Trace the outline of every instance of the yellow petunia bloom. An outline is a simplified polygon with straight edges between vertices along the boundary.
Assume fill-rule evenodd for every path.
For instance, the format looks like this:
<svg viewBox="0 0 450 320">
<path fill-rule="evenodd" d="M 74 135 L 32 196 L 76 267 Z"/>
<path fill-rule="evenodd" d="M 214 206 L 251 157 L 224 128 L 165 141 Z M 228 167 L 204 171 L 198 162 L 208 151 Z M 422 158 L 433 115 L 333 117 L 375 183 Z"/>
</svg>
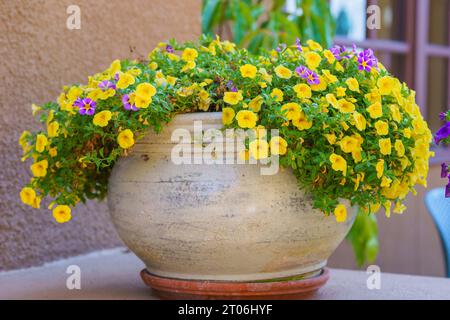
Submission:
<svg viewBox="0 0 450 320">
<path fill-rule="evenodd" d="M 351 153 L 358 150 L 360 147 L 359 141 L 353 137 L 345 136 L 339 143 L 339 145 L 342 151 L 346 153 Z"/>
<path fill-rule="evenodd" d="M 330 155 L 329 159 L 332 165 L 332 169 L 335 171 L 341 171 L 343 174 L 343 176 L 346 176 L 347 170 L 347 161 L 341 156 L 333 153 L 333 154 Z"/>
<path fill-rule="evenodd" d="M 20 192 L 20 196 L 21 200 L 24 204 L 31 205 L 32 205 L 36 197 L 36 193 L 33 189 L 29 187 L 24 187 Z"/>
<path fill-rule="evenodd" d="M 198 57 L 198 53 L 196 49 L 191 48 L 187 48 L 183 50 L 181 57 L 181 59 L 187 62 L 193 61 Z"/>
<path fill-rule="evenodd" d="M 222 121 L 224 125 L 228 125 L 232 123 L 234 119 L 235 115 L 235 110 L 229 107 L 226 107 L 222 109 Z"/>
<path fill-rule="evenodd" d="M 134 95 L 134 103 L 137 108 L 143 109 L 148 108 L 148 107 L 152 101 L 152 98 L 145 98 L 141 96 Z"/>
<path fill-rule="evenodd" d="M 379 159 L 376 165 L 377 178 L 379 178 L 380 179 L 383 175 L 384 171 L 384 167 L 385 161 L 383 159 Z"/>
<path fill-rule="evenodd" d="M 393 212 L 394 210 L 394 213 L 398 214 L 402 214 L 407 208 L 406 206 L 399 201 L 397 202 L 396 202 L 395 206 Z"/>
<path fill-rule="evenodd" d="M 403 157 L 405 153 L 405 148 L 401 140 L 397 139 L 394 144 L 394 149 L 396 150 L 397 154 L 399 157 Z"/>
<path fill-rule="evenodd" d="M 336 60 L 335 56 L 333 54 L 330 50 L 325 50 L 323 53 L 327 60 L 329 64 L 333 64 Z"/>
<path fill-rule="evenodd" d="M 383 115 L 382 106 L 380 102 L 377 102 L 365 109 L 369 112 L 371 118 L 375 119 L 379 118 Z"/>
<path fill-rule="evenodd" d="M 297 118 L 292 119 L 292 124 L 297 127 L 300 131 L 309 129 L 311 128 L 313 123 L 307 119 L 306 115 L 303 110 L 302 112 L 301 110 L 300 114 L 301 115 Z"/>
<path fill-rule="evenodd" d="M 67 222 L 71 220 L 71 210 L 69 206 L 65 205 L 59 205 L 55 207 L 52 212 L 54 219 L 59 223 L 63 223 Z"/>
<path fill-rule="evenodd" d="M 42 153 L 45 149 L 48 143 L 48 141 L 47 137 L 43 134 L 38 134 L 36 137 L 36 148 L 35 148 L 37 152 Z"/>
<path fill-rule="evenodd" d="M 242 76 L 242 77 L 251 79 L 255 78 L 257 72 L 257 68 L 254 65 L 250 64 L 246 64 L 240 67 L 240 72 Z"/>
<path fill-rule="evenodd" d="M 329 70 L 323 70 L 322 72 L 324 77 L 327 81 L 327 82 L 332 84 L 333 83 L 337 82 L 338 80 L 338 78 L 332 74 L 331 73 Z"/>
<path fill-rule="evenodd" d="M 166 79 L 167 83 L 172 86 L 174 86 L 175 85 L 177 80 L 178 80 L 178 78 L 171 76 L 167 76 Z"/>
<path fill-rule="evenodd" d="M 390 113 L 392 118 L 395 122 L 399 123 L 402 121 L 402 117 L 403 118 L 399 108 L 397 105 L 389 105 Z"/>
<path fill-rule="evenodd" d="M 282 102 L 284 97 L 284 92 L 277 88 L 274 88 L 271 93 L 271 97 L 275 99 L 276 102 Z"/>
<path fill-rule="evenodd" d="M 403 131 L 403 133 L 404 137 L 409 138 L 407 139 L 411 138 L 411 136 L 412 132 L 410 128 L 405 128 Z"/>
<path fill-rule="evenodd" d="M 357 80 L 354 78 L 350 78 L 346 80 L 346 84 L 350 90 L 356 92 L 360 92 L 359 88 L 359 84 Z"/>
<path fill-rule="evenodd" d="M 340 204 L 338 205 L 337 205 L 334 211 L 334 213 L 336 220 L 338 223 L 342 223 L 346 221 L 347 215 L 347 210 L 345 206 L 346 205 Z"/>
<path fill-rule="evenodd" d="M 286 79 L 290 79 L 292 75 L 292 71 L 289 69 L 281 65 L 275 68 L 275 73 L 279 78 Z"/>
<path fill-rule="evenodd" d="M 337 139 L 336 135 L 334 134 L 324 134 L 324 135 L 329 143 L 330 145 L 334 145 L 336 143 Z"/>
<path fill-rule="evenodd" d="M 299 104 L 291 102 L 286 104 L 281 107 L 281 111 L 285 113 L 284 114 L 288 120 L 291 120 L 300 118 L 301 108 Z"/>
<path fill-rule="evenodd" d="M 305 58 L 305 62 L 308 68 L 312 70 L 314 70 L 320 65 L 321 61 L 321 59 L 320 55 L 315 52 L 308 52 L 304 54 Z"/>
<path fill-rule="evenodd" d="M 256 160 L 262 159 L 266 159 L 268 157 L 269 153 L 269 143 L 265 140 L 256 139 L 249 143 L 249 151 L 251 156 Z"/>
<path fill-rule="evenodd" d="M 311 49 L 312 50 L 318 51 L 322 51 L 323 49 L 321 45 L 315 41 L 310 39 L 311 40 L 307 40 L 307 44 Z"/>
<path fill-rule="evenodd" d="M 135 82 L 135 77 L 128 73 L 124 73 L 119 76 L 119 79 L 116 85 L 117 88 L 121 89 L 125 89 L 134 84 Z"/>
<path fill-rule="evenodd" d="M 293 89 L 299 99 L 307 99 L 311 98 L 312 94 L 311 88 L 306 84 L 298 84 L 294 86 Z"/>
<path fill-rule="evenodd" d="M 348 90 L 344 87 L 337 87 L 336 89 L 336 93 L 337 97 L 345 97 L 346 95 L 346 90 Z"/>
<path fill-rule="evenodd" d="M 377 85 L 379 89 L 379 93 L 382 95 L 390 95 L 394 87 L 395 83 L 393 78 L 386 76 L 385 77 L 379 78 L 377 81 Z"/>
<path fill-rule="evenodd" d="M 117 140 L 120 147 L 124 149 L 127 149 L 133 146 L 134 144 L 134 136 L 133 132 L 129 129 L 126 129 L 119 133 Z"/>
<path fill-rule="evenodd" d="M 108 123 L 112 116 L 112 114 L 109 110 L 105 110 L 96 114 L 93 119 L 93 124 L 97 126 L 104 127 L 108 125 Z"/>
<path fill-rule="evenodd" d="M 238 122 L 239 127 L 244 128 L 254 128 L 258 119 L 258 117 L 254 112 L 246 110 L 242 110 L 237 113 L 236 118 Z"/>
<path fill-rule="evenodd" d="M 389 187 L 392 182 L 392 179 L 388 178 L 384 176 L 383 176 L 381 181 L 380 186 L 384 188 L 385 187 Z"/>
<path fill-rule="evenodd" d="M 231 105 L 235 105 L 239 103 L 243 98 L 241 93 L 240 91 L 238 92 L 225 92 L 224 97 L 223 99 L 225 103 L 227 103 Z"/>
<path fill-rule="evenodd" d="M 49 150 L 49 155 L 52 157 L 56 157 L 57 155 L 57 148 L 55 147 L 51 148 Z"/>
<path fill-rule="evenodd" d="M 350 113 L 354 111 L 355 111 L 355 105 L 349 101 L 345 99 L 342 99 L 338 101 L 338 110 L 343 113 Z"/>
<path fill-rule="evenodd" d="M 392 147 L 390 138 L 385 138 L 387 139 L 381 139 L 379 140 L 379 144 L 380 152 L 384 155 L 390 155 L 391 153 L 391 149 Z"/>
<path fill-rule="evenodd" d="M 136 96 L 140 97 L 143 99 L 148 100 L 152 98 L 156 93 L 156 88 L 152 85 L 149 83 L 141 83 L 136 87 L 136 91 L 135 92 Z"/>
<path fill-rule="evenodd" d="M 355 127 L 360 131 L 365 131 L 367 122 L 364 116 L 358 112 L 355 111 L 353 114 L 353 119 L 355 123 Z"/>
<path fill-rule="evenodd" d="M 339 104 L 337 99 L 336 98 L 334 94 L 329 93 L 329 94 L 326 95 L 326 101 L 331 104 L 334 108 L 338 108 Z"/>
<path fill-rule="evenodd" d="M 389 126 L 387 122 L 379 120 L 375 123 L 375 127 L 377 134 L 377 135 L 382 136 L 387 135 L 389 132 Z"/>
<path fill-rule="evenodd" d="M 272 154 L 277 155 L 282 155 L 286 154 L 287 150 L 287 144 L 286 140 L 281 137 L 277 136 L 274 136 L 270 141 L 270 149 Z"/>
<path fill-rule="evenodd" d="M 252 109 L 253 112 L 259 112 L 264 101 L 262 97 L 262 96 L 259 95 L 252 99 L 248 105 L 249 108 Z"/>
<path fill-rule="evenodd" d="M 44 159 L 31 165 L 31 167 L 30 168 L 34 177 L 45 177 L 47 173 L 48 165 L 48 161 Z"/>
</svg>

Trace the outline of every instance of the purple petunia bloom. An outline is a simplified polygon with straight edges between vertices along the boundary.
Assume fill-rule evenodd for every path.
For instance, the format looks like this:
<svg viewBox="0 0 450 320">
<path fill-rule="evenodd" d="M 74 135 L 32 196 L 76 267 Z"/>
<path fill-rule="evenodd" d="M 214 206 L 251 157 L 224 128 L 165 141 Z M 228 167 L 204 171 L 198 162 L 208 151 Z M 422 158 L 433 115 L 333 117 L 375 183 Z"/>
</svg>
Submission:
<svg viewBox="0 0 450 320">
<path fill-rule="evenodd" d="M 114 76 L 114 80 L 117 81 L 118 81 L 120 77 L 119 73 L 116 73 Z"/>
<path fill-rule="evenodd" d="M 85 99 L 79 98 L 77 98 L 73 105 L 79 108 L 79 113 L 82 115 L 92 115 L 95 113 L 96 103 L 96 102 L 89 98 L 83 98 Z"/>
<path fill-rule="evenodd" d="M 232 92 L 238 92 L 238 90 L 234 85 L 233 81 L 229 80 L 226 85 L 229 91 L 230 90 Z"/>
<path fill-rule="evenodd" d="M 445 196 L 446 198 L 450 198 L 450 175 L 448 179 L 449 179 L 448 185 L 447 183 L 445 191 Z"/>
<path fill-rule="evenodd" d="M 286 44 L 282 43 L 275 49 L 277 52 L 281 52 L 285 50 L 286 48 Z"/>
<path fill-rule="evenodd" d="M 296 38 L 296 47 L 299 52 L 302 52 L 303 51 L 300 39 L 298 38 Z"/>
<path fill-rule="evenodd" d="M 170 53 L 174 53 L 174 49 L 171 45 L 167 44 L 165 49 L 166 51 L 166 52 Z"/>
<path fill-rule="evenodd" d="M 308 70 L 307 77 L 306 77 L 308 84 L 312 85 L 316 85 L 320 84 L 320 80 L 318 76 L 314 71 Z"/>
<path fill-rule="evenodd" d="M 122 98 L 122 102 L 125 109 L 128 110 L 137 111 L 138 109 L 135 105 L 130 102 L 130 99 L 128 94 L 124 94 Z"/>
<path fill-rule="evenodd" d="M 448 177 L 449 173 L 448 166 L 445 162 L 441 164 L 441 178 L 445 178 Z"/>
<path fill-rule="evenodd" d="M 343 46 L 336 45 L 330 48 L 331 53 L 334 55 L 334 56 L 337 61 L 339 61 L 343 58 L 342 55 L 342 54 L 346 52 L 346 48 L 347 47 Z"/>
<path fill-rule="evenodd" d="M 302 65 L 298 67 L 295 70 L 295 71 L 301 78 L 306 79 L 308 75 L 309 69 Z"/>
<path fill-rule="evenodd" d="M 434 139 L 436 144 L 439 144 L 440 141 L 449 137 L 450 135 L 450 122 L 448 122 L 436 132 Z"/>
<path fill-rule="evenodd" d="M 358 54 L 358 61 L 359 65 L 358 68 L 360 71 L 364 71 L 369 72 L 371 71 L 373 67 L 377 67 L 378 61 L 375 57 L 372 50 L 368 49 L 363 51 Z"/>
<path fill-rule="evenodd" d="M 102 91 L 105 91 L 109 89 L 116 89 L 116 87 L 114 83 L 108 80 L 103 80 L 105 81 L 100 82 L 98 86 Z"/>
<path fill-rule="evenodd" d="M 439 115 L 439 119 L 443 121 L 446 119 L 446 113 L 444 112 L 440 112 Z"/>
</svg>

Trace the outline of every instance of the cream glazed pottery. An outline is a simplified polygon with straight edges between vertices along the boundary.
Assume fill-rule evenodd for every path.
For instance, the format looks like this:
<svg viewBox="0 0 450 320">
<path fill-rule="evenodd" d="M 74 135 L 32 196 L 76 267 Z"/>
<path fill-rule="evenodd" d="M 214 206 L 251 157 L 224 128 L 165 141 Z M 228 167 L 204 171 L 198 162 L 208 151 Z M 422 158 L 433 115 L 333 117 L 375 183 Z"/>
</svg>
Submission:
<svg viewBox="0 0 450 320">
<path fill-rule="evenodd" d="M 347 234 L 355 218 L 356 209 L 347 206 L 348 216 L 346 223 L 337 223 L 333 216 L 326 216 L 312 207 L 312 199 L 298 188 L 297 181 L 290 169 L 280 169 L 276 175 L 261 175 L 261 164 L 175 164 L 171 159 L 172 150 L 180 143 L 170 138 L 175 129 L 185 129 L 194 132 L 194 121 L 202 121 L 203 130 L 211 128 L 222 129 L 221 113 L 212 113 L 194 113 L 178 115 L 158 134 L 150 132 L 136 144 L 128 156 L 120 159 L 114 167 L 109 181 L 108 204 L 112 220 L 122 240 L 145 264 L 148 272 L 161 277 L 192 280 L 249 281 L 274 279 L 301 275 L 310 276 L 319 274 L 330 256 Z"/>
</svg>

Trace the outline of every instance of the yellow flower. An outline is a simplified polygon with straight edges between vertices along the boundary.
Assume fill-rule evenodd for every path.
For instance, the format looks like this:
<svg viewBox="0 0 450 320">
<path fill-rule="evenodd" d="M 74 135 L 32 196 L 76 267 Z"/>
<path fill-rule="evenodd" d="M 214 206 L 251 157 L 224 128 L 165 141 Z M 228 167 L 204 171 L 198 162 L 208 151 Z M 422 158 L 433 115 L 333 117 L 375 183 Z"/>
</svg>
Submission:
<svg viewBox="0 0 450 320">
<path fill-rule="evenodd" d="M 37 196 L 36 196 L 33 201 L 30 205 L 32 207 L 36 209 L 39 209 L 40 208 L 41 198 Z"/>
<path fill-rule="evenodd" d="M 327 60 L 329 64 L 333 64 L 334 63 L 336 59 L 332 52 L 329 50 L 325 50 L 323 53 Z"/>
<path fill-rule="evenodd" d="M 321 58 L 320 55 L 314 52 L 308 52 L 304 54 L 305 58 L 305 62 L 308 68 L 312 70 L 314 70 L 319 66 L 321 62 Z"/>
<path fill-rule="evenodd" d="M 386 76 L 385 77 L 379 78 L 377 82 L 377 85 L 379 89 L 379 93 L 382 95 L 387 95 L 391 94 L 393 88 L 395 84 L 395 82 L 393 78 Z"/>
<path fill-rule="evenodd" d="M 384 165 L 385 161 L 383 159 L 379 159 L 381 160 L 378 160 L 376 167 L 377 176 L 379 179 L 383 176 L 384 170 Z"/>
<path fill-rule="evenodd" d="M 384 188 L 385 187 L 389 187 L 392 181 L 392 179 L 388 178 L 384 176 L 383 175 L 382 180 L 380 184 L 380 186 Z"/>
<path fill-rule="evenodd" d="M 152 63 L 148 63 L 150 64 L 148 65 L 151 70 L 156 70 L 158 68 L 158 64 L 155 62 L 150 62 Z"/>
<path fill-rule="evenodd" d="M 322 46 L 318 43 L 313 40 L 307 40 L 307 44 L 312 50 L 321 51 L 323 50 Z"/>
<path fill-rule="evenodd" d="M 52 158 L 53 157 L 57 156 L 57 148 L 55 147 L 51 148 L 49 150 L 49 154 Z"/>
<path fill-rule="evenodd" d="M 291 120 L 300 118 L 300 116 L 301 108 L 299 104 L 291 102 L 286 104 L 281 107 L 281 111 L 285 113 L 284 114 L 288 120 Z"/>
<path fill-rule="evenodd" d="M 389 126 L 387 122 L 379 120 L 375 123 L 375 127 L 377 132 L 377 135 L 383 136 L 388 134 L 389 130 Z"/>
<path fill-rule="evenodd" d="M 36 138 L 36 150 L 37 152 L 42 153 L 45 149 L 48 143 L 48 139 L 47 138 L 44 134 L 38 134 Z"/>
<path fill-rule="evenodd" d="M 48 161 L 44 159 L 31 165 L 31 170 L 34 177 L 45 177 L 47 173 L 48 165 Z"/>
<path fill-rule="evenodd" d="M 393 211 L 395 212 L 393 213 L 402 214 L 407 208 L 407 207 L 399 201 L 397 202 L 396 202 L 395 206 Z"/>
<path fill-rule="evenodd" d="M 38 113 L 41 109 L 42 111 L 42 107 L 35 105 L 37 104 L 32 104 L 32 115 L 35 116 L 37 112 Z"/>
<path fill-rule="evenodd" d="M 342 99 L 338 101 L 338 110 L 343 113 L 350 113 L 354 111 L 355 109 L 355 105 L 349 101 L 345 99 Z"/>
<path fill-rule="evenodd" d="M 333 153 L 333 154 L 330 155 L 329 160 L 331 161 L 332 165 L 332 169 L 335 171 L 340 171 L 342 172 L 344 176 L 346 176 L 347 170 L 347 163 L 345 159 L 341 156 Z"/>
<path fill-rule="evenodd" d="M 346 83 L 348 87 L 351 91 L 357 92 L 361 91 L 359 89 L 359 85 L 358 81 L 354 78 L 350 78 L 346 80 Z"/>
<path fill-rule="evenodd" d="M 102 127 L 104 127 L 108 125 L 108 123 L 112 116 L 112 114 L 109 110 L 105 110 L 98 113 L 94 116 L 93 121 L 94 125 Z"/>
<path fill-rule="evenodd" d="M 311 89 L 307 84 L 298 84 L 293 87 L 293 88 L 296 93 L 298 98 L 301 99 L 307 99 L 311 98 L 312 94 Z"/>
<path fill-rule="evenodd" d="M 326 95 L 326 98 L 327 102 L 331 104 L 334 108 L 338 108 L 339 104 L 337 99 L 336 98 L 334 94 L 329 93 L 329 94 Z"/>
<path fill-rule="evenodd" d="M 272 76 L 269 74 L 268 73 L 266 69 L 265 68 L 261 68 L 260 67 L 259 72 L 261 75 L 264 81 L 265 81 L 269 83 L 273 82 L 272 81 Z"/>
<path fill-rule="evenodd" d="M 336 71 L 340 72 L 344 72 L 344 69 L 341 63 L 340 62 L 336 62 L 335 67 Z"/>
<path fill-rule="evenodd" d="M 32 205 L 36 197 L 36 193 L 33 189 L 29 187 L 24 187 L 20 192 L 20 196 L 21 200 L 24 204 L 31 205 Z"/>
<path fill-rule="evenodd" d="M 292 75 L 292 71 L 285 67 L 281 65 L 275 68 L 275 72 L 278 77 L 281 78 L 286 79 L 290 79 Z"/>
<path fill-rule="evenodd" d="M 241 65 L 240 70 L 242 77 L 247 78 L 251 78 L 251 79 L 255 78 L 257 72 L 257 68 L 254 65 L 250 64 L 246 64 L 242 66 Z"/>
<path fill-rule="evenodd" d="M 182 52 L 181 59 L 187 62 L 192 61 L 193 61 L 198 57 L 198 53 L 197 50 L 191 48 L 187 48 Z"/>
<path fill-rule="evenodd" d="M 360 131 L 362 131 L 366 129 L 366 120 L 364 116 L 358 112 L 355 111 L 353 114 L 353 118 L 355 123 L 355 127 Z"/>
<path fill-rule="evenodd" d="M 254 111 L 252 112 L 259 112 L 264 101 L 262 97 L 259 94 L 258 96 L 252 99 L 249 104 L 248 107 Z"/>
<path fill-rule="evenodd" d="M 346 153 L 351 153 L 358 150 L 360 148 L 359 141 L 353 137 L 345 136 L 339 143 L 339 145 L 342 151 Z"/>
<path fill-rule="evenodd" d="M 119 76 L 119 79 L 116 85 L 117 88 L 121 89 L 125 89 L 129 87 L 131 85 L 135 83 L 135 79 L 131 74 L 127 73 L 124 73 Z"/>
<path fill-rule="evenodd" d="M 405 153 L 405 148 L 401 140 L 397 139 L 394 144 L 394 147 L 399 157 L 403 157 Z"/>
<path fill-rule="evenodd" d="M 329 70 L 323 70 L 322 72 L 324 76 L 327 80 L 328 83 L 334 83 L 338 81 L 337 77 L 332 74 L 331 73 Z"/>
<path fill-rule="evenodd" d="M 121 64 L 120 60 L 116 59 L 111 64 L 108 70 L 110 76 L 112 77 L 118 72 L 121 70 Z"/>
<path fill-rule="evenodd" d="M 168 84 L 172 86 L 174 86 L 176 84 L 177 78 L 172 76 L 167 76 L 167 78 L 166 79 Z"/>
<path fill-rule="evenodd" d="M 396 105 L 389 105 L 390 112 L 392 117 L 392 119 L 398 123 L 400 123 L 402 119 L 402 114 L 401 114 L 398 106 Z"/>
<path fill-rule="evenodd" d="M 269 143 L 265 140 L 256 139 L 249 143 L 249 151 L 252 157 L 256 160 L 262 159 L 266 159 L 268 157 L 269 151 Z"/>
<path fill-rule="evenodd" d="M 152 85 L 149 83 L 140 83 L 136 88 L 136 93 L 135 91 L 136 96 L 140 97 L 143 99 L 148 100 L 152 98 L 156 93 L 156 88 Z"/>
<path fill-rule="evenodd" d="M 333 145 L 336 143 L 337 138 L 335 134 L 324 134 L 324 135 L 330 144 Z"/>
<path fill-rule="evenodd" d="M 235 110 L 229 107 L 224 107 L 222 111 L 222 121 L 224 125 L 228 125 L 232 123 L 234 119 L 235 115 Z"/>
<path fill-rule="evenodd" d="M 297 127 L 300 131 L 310 129 L 312 126 L 312 121 L 308 121 L 308 120 L 304 111 L 301 111 L 300 114 L 301 115 L 297 118 L 292 119 L 292 124 Z"/>
<path fill-rule="evenodd" d="M 379 145 L 380 151 L 383 155 L 390 155 L 391 153 L 391 140 L 388 138 L 384 139 L 380 139 L 379 141 Z"/>
<path fill-rule="evenodd" d="M 69 206 L 65 205 L 58 205 L 52 211 L 54 219 L 59 223 L 63 223 L 67 222 L 71 220 L 71 210 Z"/>
<path fill-rule="evenodd" d="M 254 128 L 258 119 L 258 117 L 254 112 L 246 110 L 242 110 L 237 113 L 236 118 L 238 122 L 239 127 L 244 128 Z"/>
<path fill-rule="evenodd" d="M 377 102 L 373 104 L 366 109 L 369 113 L 371 118 L 376 119 L 376 118 L 380 118 L 383 115 L 382 106 L 380 102 Z"/>
<path fill-rule="evenodd" d="M 319 84 L 313 85 L 311 85 L 311 89 L 314 91 L 323 91 L 327 89 L 328 83 L 325 77 L 321 76 L 319 76 Z"/>
<path fill-rule="evenodd" d="M 337 222 L 340 223 L 345 222 L 346 220 L 347 215 L 347 211 L 345 205 L 341 204 L 337 205 L 334 211 L 334 214 Z"/>
<path fill-rule="evenodd" d="M 204 101 L 208 100 L 209 96 L 209 93 L 207 91 L 203 90 L 202 89 L 199 93 L 199 95 L 200 99 Z"/>
<path fill-rule="evenodd" d="M 287 143 L 282 137 L 276 136 L 274 137 L 272 137 L 270 141 L 270 149 L 272 154 L 277 155 L 282 155 L 286 154 L 287 150 Z"/>
<path fill-rule="evenodd" d="M 225 92 L 223 100 L 227 103 L 231 105 L 235 105 L 239 103 L 243 98 L 241 93 L 240 91 L 238 92 Z"/>
<path fill-rule="evenodd" d="M 283 91 L 277 88 L 274 88 L 271 93 L 271 97 L 275 99 L 276 102 L 282 102 L 283 100 L 284 95 Z"/>
<path fill-rule="evenodd" d="M 134 137 L 133 133 L 130 129 L 126 129 L 119 133 L 117 140 L 121 148 L 126 149 L 127 149 L 133 146 L 134 144 Z"/>
<path fill-rule="evenodd" d="M 141 96 L 134 95 L 134 103 L 137 108 L 139 108 L 144 109 L 148 107 L 152 101 L 152 98 L 147 98 L 149 99 L 144 98 Z"/>
<path fill-rule="evenodd" d="M 190 61 L 186 62 L 186 63 L 181 70 L 181 72 L 186 72 L 195 68 L 196 67 L 196 63 L 193 61 Z"/>
<path fill-rule="evenodd" d="M 336 90 L 336 95 L 339 97 L 345 97 L 346 95 L 346 90 L 348 90 L 344 87 L 337 87 Z"/>
<path fill-rule="evenodd" d="M 28 131 L 23 131 L 19 139 L 19 145 L 24 149 L 26 149 L 28 146 L 27 138 L 31 136 L 31 133 Z"/>
<path fill-rule="evenodd" d="M 386 201 L 384 204 L 385 210 L 385 214 L 387 218 L 390 218 L 391 212 L 391 201 Z"/>
</svg>

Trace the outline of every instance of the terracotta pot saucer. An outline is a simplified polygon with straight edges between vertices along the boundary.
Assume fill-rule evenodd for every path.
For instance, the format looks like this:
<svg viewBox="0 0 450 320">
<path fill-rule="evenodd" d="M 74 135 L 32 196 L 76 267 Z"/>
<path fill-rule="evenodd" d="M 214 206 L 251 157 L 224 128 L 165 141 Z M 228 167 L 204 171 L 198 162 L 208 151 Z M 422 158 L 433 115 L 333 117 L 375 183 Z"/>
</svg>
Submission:
<svg viewBox="0 0 450 320">
<path fill-rule="evenodd" d="M 295 280 L 287 279 L 283 279 L 261 282 L 212 281 L 204 280 L 184 280 L 161 277 L 150 273 L 145 269 L 141 271 L 141 276 L 145 284 L 149 286 L 158 297 L 164 299 L 193 299 L 197 300 L 216 299 L 227 299 L 236 300 L 241 299 L 250 300 L 265 299 L 269 300 L 288 299 L 301 299 L 309 296 L 314 293 L 328 281 L 329 277 L 329 268 L 324 268 L 319 274 L 311 278 Z"/>
</svg>

